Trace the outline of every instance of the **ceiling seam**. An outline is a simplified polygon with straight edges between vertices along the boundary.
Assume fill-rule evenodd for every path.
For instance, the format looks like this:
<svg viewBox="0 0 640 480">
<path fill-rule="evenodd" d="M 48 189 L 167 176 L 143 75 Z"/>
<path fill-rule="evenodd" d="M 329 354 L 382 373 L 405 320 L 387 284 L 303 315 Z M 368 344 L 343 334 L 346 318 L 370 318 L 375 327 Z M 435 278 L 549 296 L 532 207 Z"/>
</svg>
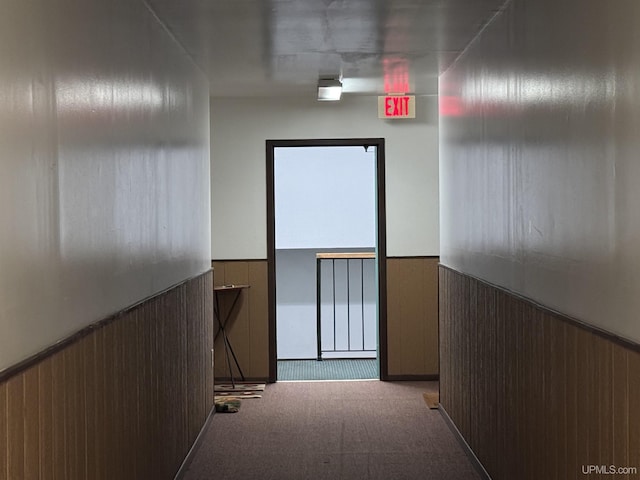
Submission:
<svg viewBox="0 0 640 480">
<path fill-rule="evenodd" d="M 451 63 L 439 76 L 440 77 L 448 72 L 452 68 L 456 65 L 461 58 L 465 56 L 468 51 L 480 38 L 486 29 L 506 10 L 509 5 L 514 0 L 506 0 L 502 5 L 480 29 L 476 34 L 463 49 L 455 58 Z"/>
<path fill-rule="evenodd" d="M 147 0 L 140 0 L 148 10 L 152 16 L 165 31 L 175 43 L 185 54 L 197 69 L 207 78 L 207 82 L 210 83 L 210 79 L 206 71 L 195 58 L 187 49 L 178 38 L 174 32 L 170 28 L 160 17 L 155 10 L 150 4 Z"/>
</svg>

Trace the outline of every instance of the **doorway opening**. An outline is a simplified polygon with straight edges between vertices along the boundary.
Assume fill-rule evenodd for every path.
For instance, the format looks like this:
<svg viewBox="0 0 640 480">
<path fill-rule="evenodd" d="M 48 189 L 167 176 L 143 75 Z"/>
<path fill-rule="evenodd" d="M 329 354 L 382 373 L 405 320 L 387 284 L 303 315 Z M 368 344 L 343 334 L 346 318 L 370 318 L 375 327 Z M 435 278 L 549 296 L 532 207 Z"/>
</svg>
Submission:
<svg viewBox="0 0 640 480">
<path fill-rule="evenodd" d="M 384 139 L 333 140 L 267 140 L 267 220 L 269 331 L 269 380 L 387 379 L 386 274 L 386 243 L 384 181 Z"/>
</svg>

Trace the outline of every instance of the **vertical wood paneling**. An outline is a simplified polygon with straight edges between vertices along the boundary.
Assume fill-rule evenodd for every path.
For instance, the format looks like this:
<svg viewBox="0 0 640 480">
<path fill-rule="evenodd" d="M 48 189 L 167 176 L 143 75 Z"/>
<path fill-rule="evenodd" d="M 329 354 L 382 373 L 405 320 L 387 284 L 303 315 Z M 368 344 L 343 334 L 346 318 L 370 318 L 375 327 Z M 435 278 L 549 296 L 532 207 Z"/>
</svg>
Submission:
<svg viewBox="0 0 640 480">
<path fill-rule="evenodd" d="M 472 370 L 470 349 L 473 344 L 470 342 L 466 342 L 461 349 L 461 367 L 458 373 L 461 380 L 459 386 L 460 391 L 468 392 L 469 394 L 464 396 L 459 411 L 462 431 L 466 438 L 472 439 L 471 432 L 471 405 L 476 397 L 471 384 Z M 462 294 L 470 301 L 462 305 L 462 314 L 464 318 L 471 319 L 473 310 L 475 306 L 475 298 L 470 288 L 470 281 L 462 281 Z M 472 327 L 474 325 L 472 321 L 458 323 L 458 333 L 466 338 L 470 338 L 474 336 Z"/>
<path fill-rule="evenodd" d="M 84 409 L 85 447 L 86 448 L 85 459 L 85 469 L 87 478 L 94 478 L 97 467 L 96 459 L 99 452 L 97 445 L 95 405 L 98 388 L 96 374 L 96 356 L 94 334 L 84 338 L 80 345 L 81 351 L 80 356 L 83 364 L 84 399 L 83 397 Z"/>
<path fill-rule="evenodd" d="M 489 333 L 488 329 L 479 328 L 479 320 L 484 317 L 485 294 L 485 290 L 482 285 L 475 285 L 475 299 L 473 311 L 470 324 L 477 341 L 473 346 L 472 356 L 480 361 L 471 365 L 472 371 L 472 389 L 475 393 L 476 398 L 481 398 L 490 401 L 485 386 L 488 382 L 487 373 L 487 364 L 490 357 L 487 353 L 486 348 L 489 342 Z M 471 411 L 471 428 L 473 441 L 476 446 L 477 451 L 490 463 L 489 452 L 485 445 L 481 442 L 482 433 L 479 426 L 484 424 L 484 428 L 490 429 L 490 412 L 486 409 L 477 409 Z"/>
<path fill-rule="evenodd" d="M 214 279 L 214 285 L 216 286 L 225 285 L 225 267 L 228 262 L 220 261 L 212 261 L 212 268 L 214 272 L 213 281 Z"/>
<path fill-rule="evenodd" d="M 240 296 L 234 310 L 227 324 L 227 333 L 241 367 L 246 377 L 250 376 L 248 369 L 251 362 L 251 320 L 248 297 L 251 295 L 251 286 L 248 290 L 241 291 Z M 251 285 L 249 275 L 248 262 L 229 262 L 225 268 L 225 284 L 246 284 Z M 222 315 L 226 316 L 231 306 L 234 294 L 233 293 L 221 294 L 221 303 Z M 234 374 L 237 375 L 238 373 L 234 366 Z"/>
<path fill-rule="evenodd" d="M 82 414 L 79 410 L 78 397 L 81 391 L 81 387 L 78 383 L 78 374 L 77 376 L 78 362 L 76 353 L 77 347 L 77 343 L 62 351 L 63 368 L 65 373 L 65 387 L 66 391 L 64 408 L 62 414 L 66 433 L 65 440 L 67 447 L 65 459 L 66 463 L 66 471 L 69 478 L 80 478 L 82 474 L 79 467 L 80 459 L 80 451 L 79 447 L 80 443 L 79 424 Z"/>
<path fill-rule="evenodd" d="M 50 478 L 51 474 L 50 469 L 53 462 L 52 452 L 53 450 L 53 379 L 52 358 L 47 358 L 38 365 L 39 377 L 39 463 L 40 461 L 39 469 L 43 478 Z"/>
<path fill-rule="evenodd" d="M 505 296 L 507 316 L 505 320 L 507 327 L 510 332 L 510 337 L 508 340 L 511 350 L 507 361 L 510 366 L 510 383 L 508 391 L 510 398 L 511 413 L 508 424 L 513 433 L 509 443 L 510 453 L 510 457 L 512 461 L 512 478 L 524 477 L 523 455 L 524 451 L 522 443 L 523 431 L 524 426 L 522 423 L 522 405 L 523 401 L 522 394 L 522 373 L 519 369 L 523 366 L 520 358 L 522 350 L 522 328 L 520 319 L 515 311 L 516 303 L 511 301 L 509 297 Z"/>
<path fill-rule="evenodd" d="M 248 266 L 249 280 L 252 286 L 249 297 L 250 327 L 251 359 L 248 368 L 251 373 L 251 377 L 260 378 L 267 378 L 269 374 L 269 345 L 268 341 L 269 335 L 268 308 L 268 283 L 267 262 L 249 262 Z"/>
<path fill-rule="evenodd" d="M 107 375 L 112 367 L 109 364 L 109 371 L 103 368 L 104 365 L 108 365 L 105 350 L 105 343 L 107 338 L 106 327 L 99 330 L 92 335 L 95 360 L 93 367 L 93 372 L 95 383 L 95 402 L 93 406 L 93 419 L 91 423 L 94 429 L 92 433 L 95 448 L 93 452 L 95 463 L 95 471 L 92 473 L 97 480 L 105 480 L 109 478 L 111 464 L 108 460 L 114 454 L 109 449 L 113 447 L 110 441 L 110 433 L 111 423 L 108 418 L 107 413 L 107 398 L 109 394 L 107 382 Z"/>
<path fill-rule="evenodd" d="M 508 392 L 511 380 L 509 376 L 509 364 L 506 360 L 508 356 L 511 345 L 509 341 L 509 331 L 506 327 L 507 323 L 505 321 L 506 316 L 504 296 L 501 292 L 497 291 L 495 299 L 495 307 L 497 346 L 496 359 L 496 363 L 498 383 L 496 389 L 497 428 L 499 433 L 497 440 L 497 444 L 506 455 L 510 444 L 508 436 L 513 430 L 505 428 L 511 420 L 510 416 L 511 412 L 508 402 L 511 397 Z M 501 463 L 500 467 L 493 467 L 497 469 L 498 479 L 508 478 L 508 473 L 510 465 L 508 458 Z M 454 284 L 453 272 L 449 272 L 449 280 Z M 444 298 L 440 303 L 448 303 L 450 299 Z M 450 361 L 455 362 L 455 357 L 451 357 Z M 441 319 L 442 323 L 446 319 Z"/>
<path fill-rule="evenodd" d="M 139 411 L 137 378 L 140 374 L 140 367 L 137 362 L 137 357 L 136 353 L 139 348 L 140 341 L 136 327 L 136 319 L 140 313 L 139 309 L 134 311 L 119 323 L 120 331 L 117 336 L 122 339 L 121 362 L 122 367 L 120 388 L 123 394 L 122 405 L 130 405 L 136 408 L 125 408 L 122 417 L 122 423 L 120 427 L 123 433 L 122 446 L 125 451 L 135 449 L 137 444 L 143 439 L 139 438 L 137 417 Z M 136 472 L 137 456 L 131 455 L 123 455 L 123 469 L 126 477 L 133 478 Z"/>
<path fill-rule="evenodd" d="M 162 326 L 158 319 L 158 315 L 157 311 L 160 305 L 155 305 L 148 311 L 148 318 L 151 323 L 148 328 L 148 332 L 150 339 L 150 347 L 148 361 L 150 368 L 151 381 L 150 385 L 149 424 L 149 436 L 153 439 L 150 443 L 148 450 L 149 458 L 149 465 L 153 476 L 158 477 L 162 477 L 161 472 L 162 464 L 155 458 L 154 451 L 164 451 L 164 446 L 160 443 L 162 439 L 158 437 L 163 433 L 158 423 L 160 416 L 163 402 L 161 401 L 162 387 L 161 381 L 163 374 L 162 367 L 162 363 L 153 361 L 162 354 Z"/>
<path fill-rule="evenodd" d="M 496 398 L 497 380 L 497 368 L 496 359 L 498 342 L 496 337 L 498 332 L 497 327 L 495 297 L 495 292 L 483 286 L 479 286 L 479 301 L 478 306 L 480 318 L 486 318 L 489 323 L 488 328 L 478 328 L 480 356 L 483 360 L 479 367 L 479 382 L 481 398 L 486 398 L 486 408 L 481 411 L 482 416 L 479 421 L 485 424 L 490 436 L 497 439 L 501 432 L 498 428 L 498 415 Z M 482 435 L 479 435 L 479 440 L 484 447 L 484 454 L 489 468 L 494 469 L 497 461 L 494 451 L 482 442 Z"/>
<path fill-rule="evenodd" d="M 132 334 L 136 339 L 132 353 L 133 359 L 137 367 L 136 371 L 137 375 L 132 376 L 131 381 L 134 382 L 135 396 L 138 411 L 147 408 L 146 398 L 145 393 L 148 389 L 149 382 L 148 365 L 146 362 L 148 346 L 146 331 L 146 312 L 143 310 L 138 310 L 131 326 Z M 134 445 L 141 445 L 148 437 L 146 428 L 146 416 L 135 414 L 133 421 L 135 432 L 135 436 Z M 136 456 L 135 460 L 133 476 L 139 478 L 150 471 L 142 448 L 138 447 L 140 450 L 140 454 Z"/>
<path fill-rule="evenodd" d="M 640 353 L 636 352 L 628 352 L 628 403 L 629 407 L 628 416 L 629 420 L 628 449 L 627 448 L 629 457 L 628 462 L 628 466 L 636 466 L 640 472 L 640 408 L 638 407 L 640 404 Z"/>
<path fill-rule="evenodd" d="M 508 452 L 507 435 L 507 410 L 506 406 L 507 400 L 506 354 L 507 350 L 506 333 L 504 318 L 504 303 L 500 292 L 493 291 L 495 305 L 489 315 L 495 318 L 495 376 L 496 380 L 494 401 L 496 412 L 496 440 L 498 451 L 491 449 L 494 456 L 494 464 L 492 468 L 496 476 L 496 480 L 507 479 L 507 464 L 503 461 L 501 452 Z M 444 298 L 441 302 L 447 302 Z"/>
<path fill-rule="evenodd" d="M 7 412 L 8 434 L 8 450 L 7 455 L 8 477 L 10 480 L 15 479 L 21 479 L 25 478 L 25 474 L 24 465 L 25 461 L 24 448 L 25 437 L 24 418 L 24 376 L 20 375 L 11 379 L 7 382 Z"/>
<path fill-rule="evenodd" d="M 628 353 L 625 349 L 618 345 L 613 345 L 612 352 L 612 378 L 613 384 L 612 388 L 613 396 L 612 405 L 613 419 L 612 423 L 613 433 L 612 445 L 613 455 L 612 464 L 624 466 L 630 465 L 629 460 L 628 442 L 629 436 L 629 378 Z"/>
<path fill-rule="evenodd" d="M 214 402 L 214 362 L 215 360 L 213 338 L 214 333 L 213 318 L 213 298 L 214 276 L 207 276 L 203 284 L 202 288 L 204 292 L 202 297 L 204 300 L 204 318 L 206 322 L 206 333 L 205 338 L 207 342 L 206 353 L 207 357 L 206 392 L 206 405 L 204 406 L 205 414 L 207 414 Z"/>
<path fill-rule="evenodd" d="M 65 409 L 67 400 L 67 392 L 63 358 L 63 351 L 52 357 L 52 430 L 53 436 L 52 447 L 52 466 L 51 471 L 53 480 L 63 480 L 69 478 L 66 468 L 67 447 L 66 434 Z"/>
<path fill-rule="evenodd" d="M 186 350 L 187 373 L 186 382 L 186 388 L 192 398 L 197 400 L 197 402 L 193 402 L 188 406 L 187 425 L 186 431 L 188 438 L 192 441 L 196 438 L 201 426 L 199 419 L 203 413 L 200 408 L 205 405 L 206 400 L 205 395 L 205 389 L 206 385 L 199 381 L 199 377 L 198 372 L 206 371 L 206 354 L 205 349 L 207 345 L 205 342 L 193 342 L 199 335 L 206 331 L 203 316 L 199 314 L 202 306 L 198 300 L 199 297 L 203 295 L 203 291 L 189 291 L 186 303 L 187 313 L 187 318 L 194 319 L 186 323 L 187 336 L 188 344 Z"/>
<path fill-rule="evenodd" d="M 451 375 L 449 369 L 451 364 L 449 344 L 450 334 L 448 330 L 451 324 L 451 320 L 446 322 L 440 322 L 439 333 L 440 379 L 450 379 Z M 449 283 L 447 279 L 449 271 L 445 269 L 439 269 L 438 275 L 440 288 L 438 294 L 438 299 L 440 311 L 439 312 L 440 317 L 450 319 L 451 317 L 449 311 L 450 307 L 450 303 L 444 300 L 448 298 L 448 285 Z M 441 380 L 439 390 L 439 401 L 447 400 L 449 394 L 448 389 L 450 382 L 443 383 Z"/>
<path fill-rule="evenodd" d="M 213 404 L 213 370 L 211 365 L 212 331 L 212 278 L 206 274 L 145 302 L 78 340 L 32 367 L 0 384 L 0 480 L 28 479 L 138 479 L 143 478 L 172 479 L 206 419 Z"/>
<path fill-rule="evenodd" d="M 600 417 L 606 414 L 601 407 L 601 398 L 599 390 L 602 382 L 601 373 L 598 363 L 600 355 L 600 343 L 598 338 L 589 332 L 585 331 L 589 345 L 590 358 L 588 364 L 588 371 L 592 375 L 587 379 L 588 389 L 586 393 L 591 399 L 587 402 L 591 412 L 587 423 L 588 427 L 588 445 L 587 449 L 588 455 L 584 462 L 599 465 L 604 464 L 601 460 L 600 431 Z"/>
<path fill-rule="evenodd" d="M 424 319 L 423 324 L 422 349 L 424 357 L 424 372 L 429 375 L 439 375 L 438 335 L 438 268 L 439 258 L 422 258 L 421 281 L 422 290 L 420 296 L 423 301 L 423 311 Z"/>
<path fill-rule="evenodd" d="M 152 421 L 155 415 L 153 398 L 154 388 L 152 376 L 152 357 L 152 347 L 155 341 L 154 329 L 149 327 L 152 309 L 145 309 L 138 312 L 136 324 L 136 332 L 138 348 L 139 374 L 137 379 L 138 387 L 139 409 L 148 412 L 148 415 L 137 415 L 137 427 L 140 440 L 138 446 L 139 452 L 136 463 L 136 477 L 140 477 L 146 473 L 153 472 L 153 460 L 154 443 L 144 441 L 149 438 L 153 438 Z"/>
<path fill-rule="evenodd" d="M 160 477 L 165 478 L 171 473 L 172 463 L 172 458 L 175 448 L 176 436 L 176 420 L 174 416 L 165 417 L 165 412 L 161 409 L 159 421 L 164 422 L 164 429 L 159 425 L 158 426 L 161 433 L 163 429 L 165 434 L 159 437 L 160 445 L 160 450 L 167 453 L 164 457 L 157 459 L 160 465 Z M 170 358 L 174 358 L 176 354 L 175 343 L 175 333 L 170 327 L 168 319 L 175 315 L 175 291 L 172 291 L 163 297 L 163 311 L 171 312 L 167 317 L 161 316 L 159 325 L 160 327 L 160 347 L 162 352 Z M 161 406 L 167 405 L 171 405 L 174 402 L 172 388 L 174 387 L 175 377 L 174 365 L 180 361 L 178 360 L 171 363 L 167 362 L 161 363 L 162 369 L 159 389 Z"/>
<path fill-rule="evenodd" d="M 213 321 L 214 281 L 215 271 L 213 274 L 206 276 L 200 284 L 197 289 L 196 295 L 200 298 L 199 305 L 200 316 L 202 316 L 202 322 L 204 334 L 204 338 L 202 341 L 202 332 L 191 340 L 192 343 L 200 340 L 203 344 L 204 366 L 204 379 L 203 386 L 204 390 L 203 403 L 200 407 L 200 414 L 201 418 L 207 418 L 208 414 L 214 403 L 214 362 L 215 358 L 214 353 L 214 326 Z"/>
<path fill-rule="evenodd" d="M 417 294 L 413 297 L 415 301 L 412 306 L 413 313 L 406 316 L 409 320 L 405 322 L 404 334 L 402 340 L 406 347 L 405 353 L 412 355 L 406 355 L 402 363 L 403 369 L 398 375 L 414 374 L 418 375 L 425 374 L 435 375 L 438 373 L 437 362 L 433 356 L 433 352 L 437 350 L 437 327 L 433 329 L 433 324 L 437 324 L 437 307 L 429 312 L 429 306 L 433 307 L 436 305 L 430 299 L 437 290 L 437 283 L 433 280 L 428 282 L 424 271 L 427 267 L 425 259 L 417 259 L 412 270 L 412 274 L 416 280 Z M 428 357 L 432 360 L 431 365 L 427 361 Z M 427 333 L 436 333 L 429 337 Z M 436 273 L 434 269 L 429 273 Z"/>
<path fill-rule="evenodd" d="M 389 258 L 387 262 L 387 321 L 388 373 L 392 376 L 421 375 L 435 375 L 439 374 L 438 347 L 438 258 Z"/>
<path fill-rule="evenodd" d="M 400 320 L 402 317 L 402 298 L 403 288 L 406 279 L 401 275 L 401 263 L 395 259 L 389 259 L 387 262 L 387 304 L 388 312 L 387 316 L 388 328 L 388 335 L 387 339 L 388 351 L 388 372 L 391 376 L 403 370 L 402 339 L 402 331 L 405 323 Z"/>
<path fill-rule="evenodd" d="M 389 374 L 394 375 L 434 375 L 439 373 L 437 308 L 438 302 L 438 260 L 434 258 L 405 258 L 387 260 Z M 252 287 L 243 292 L 229 323 L 229 337 L 246 378 L 263 379 L 268 378 L 269 339 L 268 334 L 267 261 L 217 261 L 212 263 L 215 273 L 215 285 L 247 283 Z M 222 341 L 219 337 L 215 350 L 215 378 L 224 379 L 229 377 Z M 224 294 L 219 297 L 222 315 L 226 314 L 232 299 L 230 294 Z"/>
<path fill-rule="evenodd" d="M 566 478 L 575 480 L 579 477 L 578 442 L 579 435 L 578 431 L 580 419 L 578 409 L 578 398 L 585 393 L 579 391 L 578 374 L 578 336 L 579 330 L 567 324 L 566 329 L 565 353 L 566 363 L 566 385 L 564 407 L 565 414 L 567 421 L 567 428 L 564 442 L 566 446 L 567 458 L 566 457 L 567 473 Z"/>
<path fill-rule="evenodd" d="M 499 289 L 448 269 L 440 268 L 440 347 L 441 359 L 440 402 L 494 480 L 523 479 L 576 480 L 583 477 L 582 465 L 640 466 L 640 354 Z"/>
<path fill-rule="evenodd" d="M 171 357 L 174 361 L 164 363 L 167 371 L 165 388 L 163 390 L 166 394 L 164 398 L 169 407 L 163 413 L 161 418 L 163 423 L 168 424 L 168 431 L 163 435 L 167 441 L 165 469 L 163 473 L 163 477 L 169 476 L 177 471 L 185 452 L 181 453 L 186 442 L 187 412 L 185 395 L 186 387 L 183 374 L 186 363 L 186 352 L 185 333 L 186 327 L 184 310 L 185 292 L 183 288 L 172 290 L 168 296 L 170 316 L 166 317 L 164 322 L 165 354 Z M 185 415 L 171 415 L 171 411 L 180 411 Z M 177 321 L 170 321 L 171 316 Z"/>
<path fill-rule="evenodd" d="M 236 284 L 249 284 L 250 288 L 243 290 L 236 306 L 228 322 L 228 335 L 243 372 L 248 379 L 267 379 L 269 374 L 269 338 L 268 333 L 267 268 L 267 262 L 262 260 L 255 261 L 241 261 L 213 262 L 215 285 Z M 229 375 L 222 337 L 218 337 L 215 347 L 215 378 L 222 379 L 228 379 Z M 233 300 L 233 293 L 220 294 L 219 301 L 222 317 L 226 316 Z M 234 375 L 238 374 L 237 370 L 234 365 Z M 217 320 L 214 331 L 218 331 Z"/>
<path fill-rule="evenodd" d="M 566 477 L 559 472 L 560 466 L 559 455 L 564 446 L 558 441 L 562 438 L 560 432 L 564 430 L 565 415 L 560 413 L 559 407 L 564 396 L 564 383 L 560 381 L 564 374 L 565 365 L 560 355 L 562 346 L 564 342 L 564 335 L 563 324 L 557 322 L 549 315 L 540 312 L 543 329 L 543 379 L 541 404 L 543 408 L 537 413 L 543 417 L 547 414 L 554 421 L 546 422 L 538 420 L 543 429 L 542 436 L 538 438 L 540 442 L 536 446 L 537 450 L 548 448 L 549 458 L 539 475 L 550 480 L 562 480 Z"/>
<path fill-rule="evenodd" d="M 247 290 L 240 292 L 240 297 L 231 315 L 229 315 L 234 293 L 230 292 L 219 294 L 217 298 L 220 318 L 226 319 L 226 330 L 227 334 L 241 367 L 246 366 L 249 358 L 249 346 L 248 325 L 249 317 L 247 305 L 245 301 L 246 296 L 250 294 Z M 242 284 L 249 284 L 248 273 L 246 269 L 247 262 L 214 262 L 214 267 L 216 274 L 214 278 L 215 285 Z M 215 378 L 229 378 L 229 362 L 231 362 L 234 376 L 239 374 L 230 355 L 227 359 L 222 336 L 218 335 L 215 347 L 216 351 Z M 215 322 L 215 334 L 219 331 L 218 318 Z M 243 369 L 244 375 L 249 376 L 249 372 Z"/>
<path fill-rule="evenodd" d="M 8 440 L 7 395 L 7 388 L 6 383 L 0 383 L 0 480 L 8 480 Z"/>
<path fill-rule="evenodd" d="M 470 443 L 476 450 L 479 446 L 477 439 L 477 422 L 478 412 L 470 407 L 473 400 L 479 398 L 476 387 L 477 371 L 477 364 L 472 360 L 476 357 L 474 350 L 477 346 L 477 342 L 469 342 L 465 344 L 464 352 L 463 387 L 470 393 L 465 399 L 462 415 L 464 419 L 464 430 Z M 463 335 L 467 338 L 476 337 L 477 333 L 476 329 L 477 325 L 477 293 L 476 284 L 471 282 L 465 282 L 464 288 L 467 293 L 469 299 L 465 316 L 470 320 L 462 324 Z"/>
<path fill-rule="evenodd" d="M 578 427 L 578 449 L 577 453 L 578 467 L 585 464 L 595 463 L 596 459 L 592 458 L 593 450 L 592 444 L 594 439 L 589 437 L 593 434 L 594 415 L 590 415 L 591 412 L 597 412 L 597 400 L 595 396 L 596 392 L 594 391 L 592 378 L 597 375 L 597 371 L 594 371 L 593 352 L 592 344 L 589 333 L 583 330 L 578 330 L 576 338 L 577 342 L 578 357 L 577 370 L 577 386 L 578 390 L 577 403 Z"/>
<path fill-rule="evenodd" d="M 527 314 L 527 306 L 523 304 L 523 331 L 530 331 L 525 335 L 529 339 L 527 352 L 529 356 L 525 356 L 523 364 L 532 358 L 539 358 L 540 362 L 537 369 L 526 365 L 524 369 L 528 372 L 527 378 L 526 395 L 529 404 L 524 410 L 528 422 L 529 430 L 527 464 L 530 469 L 529 479 L 534 480 L 542 478 L 549 479 L 550 475 L 549 470 L 552 465 L 551 461 L 541 462 L 536 461 L 537 452 L 542 451 L 547 447 L 545 442 L 547 422 L 545 421 L 548 414 L 547 405 L 543 404 L 545 386 L 544 365 L 547 353 L 545 349 L 546 341 L 544 333 L 544 316 L 542 312 L 537 310 Z M 530 324 L 527 326 L 527 318 Z"/>
<path fill-rule="evenodd" d="M 120 319 L 104 328 L 104 364 L 111 366 L 109 371 L 102 371 L 105 378 L 105 390 L 109 396 L 109 400 L 105 405 L 105 421 L 103 425 L 106 434 L 105 443 L 107 450 L 107 458 L 112 459 L 105 465 L 108 478 L 124 478 L 122 463 L 123 459 L 120 453 L 121 443 L 122 407 L 121 402 L 122 394 L 121 390 L 120 379 L 122 372 L 122 367 L 119 352 L 121 348 L 120 338 L 118 334 L 119 325 L 124 319 Z"/>
<path fill-rule="evenodd" d="M 76 427 L 77 436 L 76 465 L 77 470 L 80 477 L 88 478 L 87 441 L 87 411 L 86 394 L 87 390 L 86 381 L 86 377 L 87 373 L 85 345 L 87 341 L 86 337 L 76 343 L 72 349 L 75 359 L 75 372 L 77 385 L 76 394 L 76 404 L 77 410 L 72 414 L 77 418 Z"/>
<path fill-rule="evenodd" d="M 415 374 L 420 374 L 424 372 L 425 356 L 424 342 L 425 334 L 425 323 L 427 319 L 425 312 L 425 304 L 422 293 L 423 283 L 422 261 L 411 262 L 400 260 L 406 272 L 406 277 L 402 284 L 406 289 L 403 296 L 406 301 L 402 306 L 397 303 L 388 303 L 388 338 L 400 334 L 400 342 L 403 346 L 400 354 L 399 369 L 395 370 L 391 368 L 396 362 L 395 356 L 388 352 L 389 356 L 388 361 L 390 375 Z M 389 322 L 389 318 L 393 318 L 391 308 L 392 304 L 397 310 L 400 328 L 394 332 L 394 321 Z M 413 279 L 413 283 L 408 283 L 408 279 Z"/>
<path fill-rule="evenodd" d="M 24 400 L 24 412 L 23 416 L 24 432 L 24 479 L 38 479 L 40 476 L 40 452 L 39 425 L 41 425 L 39 404 L 40 404 L 39 372 L 37 366 L 31 368 L 24 373 L 24 388 L 23 392 Z M 32 420 L 34 421 L 26 421 L 26 419 Z"/>
<path fill-rule="evenodd" d="M 187 368 L 188 364 L 187 360 L 188 336 L 186 303 L 188 300 L 187 290 L 184 285 L 178 290 L 179 296 L 176 311 L 179 321 L 172 324 L 176 333 L 176 357 L 179 363 L 175 366 L 175 384 L 173 390 L 174 394 L 172 403 L 175 408 L 184 414 L 176 416 L 177 420 L 176 425 L 177 430 L 176 434 L 175 453 L 172 457 L 172 467 L 171 474 L 177 472 L 184 457 L 184 453 L 188 450 L 189 426 L 188 417 L 190 400 L 187 380 L 188 374 Z"/>
<path fill-rule="evenodd" d="M 613 401 L 613 397 L 614 391 L 612 366 L 613 362 L 612 343 L 602 338 L 594 336 L 596 343 L 596 357 L 597 367 L 599 374 L 599 380 L 595 387 L 596 389 L 599 402 L 598 429 L 598 442 L 599 459 L 598 464 L 609 465 L 613 464 L 613 424 L 614 420 Z"/>
</svg>

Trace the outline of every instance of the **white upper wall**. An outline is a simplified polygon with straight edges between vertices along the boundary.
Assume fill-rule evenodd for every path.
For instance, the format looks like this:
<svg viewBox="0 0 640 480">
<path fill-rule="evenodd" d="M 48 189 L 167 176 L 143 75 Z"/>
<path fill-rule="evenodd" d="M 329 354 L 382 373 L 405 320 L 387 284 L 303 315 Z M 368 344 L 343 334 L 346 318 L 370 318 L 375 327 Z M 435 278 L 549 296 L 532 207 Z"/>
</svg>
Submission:
<svg viewBox="0 0 640 480">
<path fill-rule="evenodd" d="M 349 138 L 386 138 L 386 188 L 387 254 L 391 256 L 439 255 L 438 204 L 438 124 L 437 99 L 433 97 L 417 97 L 417 118 L 412 120 L 382 120 L 377 118 L 377 97 L 345 97 L 339 102 L 319 102 L 313 98 L 211 98 L 212 251 L 213 259 L 263 259 L 267 257 L 266 234 L 266 140 Z"/>
<path fill-rule="evenodd" d="M 443 98 L 441 126 L 442 263 L 518 293 L 548 307 L 625 338 L 640 343 L 640 242 L 640 162 L 637 155 L 640 150 L 640 45 L 638 34 L 640 4 L 634 1 L 604 2 L 597 0 L 513 0 L 441 80 L 440 88 Z"/>
<path fill-rule="evenodd" d="M 4 2 L 0 19 L 0 251 L 0 370 L 8 368 L 92 323 L 210 268 L 209 153 L 208 82 L 140 0 L 86 0 L 80 5 L 72 0 L 38 0 Z"/>
</svg>

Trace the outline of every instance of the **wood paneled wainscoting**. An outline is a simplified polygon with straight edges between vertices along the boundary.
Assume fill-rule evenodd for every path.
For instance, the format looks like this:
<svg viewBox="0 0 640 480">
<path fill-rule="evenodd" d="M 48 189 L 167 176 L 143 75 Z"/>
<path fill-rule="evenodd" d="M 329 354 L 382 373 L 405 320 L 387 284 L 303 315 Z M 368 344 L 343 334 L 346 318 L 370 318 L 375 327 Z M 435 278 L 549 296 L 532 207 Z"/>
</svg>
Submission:
<svg viewBox="0 0 640 480">
<path fill-rule="evenodd" d="M 387 312 L 388 380 L 432 380 L 438 378 L 438 257 L 396 257 L 387 259 Z M 249 284 L 250 288 L 242 292 L 229 321 L 228 332 L 231 343 L 246 377 L 252 380 L 268 380 L 270 376 L 269 366 L 270 342 L 276 342 L 269 337 L 268 270 L 266 260 L 219 260 L 212 262 L 216 285 L 235 284 Z M 216 343 L 215 379 L 227 380 L 229 375 L 221 336 Z M 224 295 L 220 297 L 221 316 L 225 317 L 233 298 Z M 234 367 L 234 377 L 238 373 Z"/>
<path fill-rule="evenodd" d="M 387 318 L 388 366 L 389 380 L 437 380 L 439 372 L 438 351 L 438 257 L 396 257 L 387 259 Z"/>
<path fill-rule="evenodd" d="M 227 324 L 227 331 L 229 339 L 246 379 L 265 381 L 269 379 L 269 332 L 267 288 L 268 284 L 266 260 L 228 260 L 226 261 L 213 261 L 212 265 L 214 269 L 216 286 L 232 284 L 245 284 L 251 286 L 247 289 L 242 291 Z M 216 341 L 215 354 L 215 378 L 219 380 L 229 380 L 229 373 L 221 334 Z M 219 299 L 221 315 L 225 318 L 233 302 L 231 296 L 223 294 Z M 234 368 L 234 376 L 238 378 L 238 371 Z M 218 326 L 216 322 L 216 331 Z"/>
<path fill-rule="evenodd" d="M 174 477 L 206 421 L 213 403 L 212 328 L 212 273 L 208 272 L 185 282 L 86 329 L 23 365 L 2 373 L 0 388 L 0 480 L 39 479 L 170 479 Z"/>
<path fill-rule="evenodd" d="M 441 266 L 440 271 L 440 345 L 441 363 L 440 402 L 493 480 L 521 479 L 526 480 L 552 479 L 561 480 L 584 478 L 590 466 L 599 466 L 601 473 L 593 472 L 588 478 L 637 478 L 640 473 L 640 355 L 637 346 L 591 328 L 482 281 Z M 612 466 L 638 468 L 634 476 L 605 474 Z"/>
</svg>

